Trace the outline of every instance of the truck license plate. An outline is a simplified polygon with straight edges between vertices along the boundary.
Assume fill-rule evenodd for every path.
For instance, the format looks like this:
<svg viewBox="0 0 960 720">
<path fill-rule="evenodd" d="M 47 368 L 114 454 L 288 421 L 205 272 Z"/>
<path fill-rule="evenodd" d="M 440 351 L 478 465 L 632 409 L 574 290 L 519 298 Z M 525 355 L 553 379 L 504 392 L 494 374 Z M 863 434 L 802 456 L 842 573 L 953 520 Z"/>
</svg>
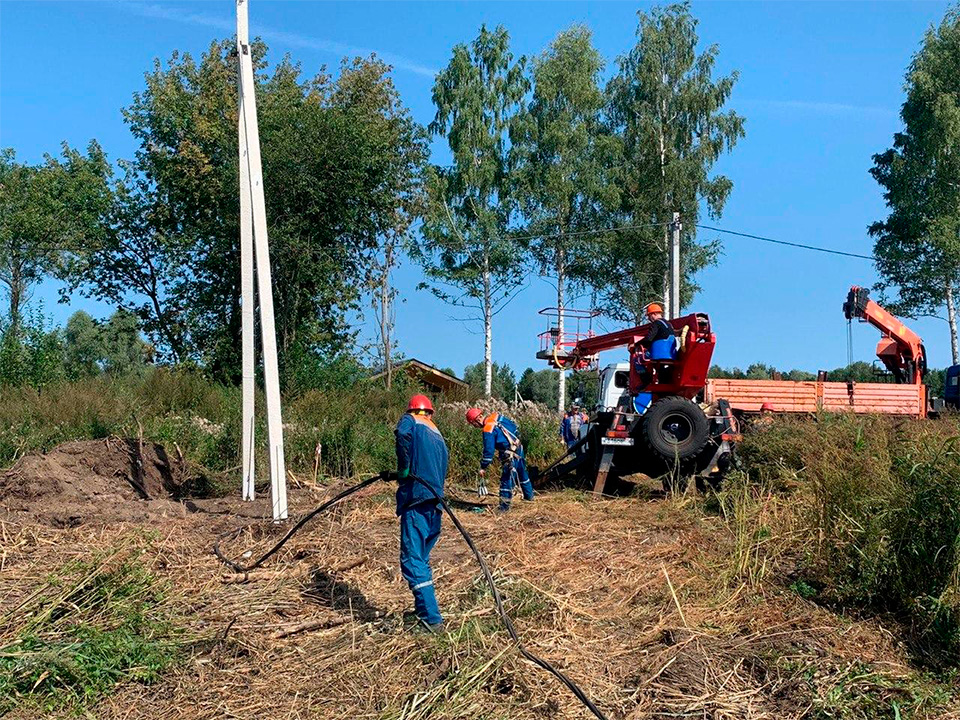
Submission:
<svg viewBox="0 0 960 720">
<path fill-rule="evenodd" d="M 601 445 L 624 446 L 634 446 L 634 439 L 629 437 L 622 438 L 620 437 L 609 437 L 603 436 L 601 439 Z"/>
</svg>

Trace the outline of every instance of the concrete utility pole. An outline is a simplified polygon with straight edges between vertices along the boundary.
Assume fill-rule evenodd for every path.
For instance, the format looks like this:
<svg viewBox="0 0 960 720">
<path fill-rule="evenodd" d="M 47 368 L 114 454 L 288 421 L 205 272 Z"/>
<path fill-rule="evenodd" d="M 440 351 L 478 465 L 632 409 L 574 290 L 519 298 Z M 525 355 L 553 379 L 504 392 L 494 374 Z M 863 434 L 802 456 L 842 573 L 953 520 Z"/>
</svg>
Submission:
<svg viewBox="0 0 960 720">
<path fill-rule="evenodd" d="M 237 39 L 240 71 L 238 92 L 240 112 L 239 129 L 240 152 L 242 313 L 244 399 L 243 458 L 244 498 L 253 498 L 253 367 L 254 330 L 253 325 L 253 262 L 255 254 L 261 327 L 267 416 L 272 509 L 274 520 L 287 519 L 286 480 L 273 300 L 259 135 L 256 107 L 255 86 L 248 27 L 248 0 L 237 0 Z"/>
<path fill-rule="evenodd" d="M 680 251 L 680 233 L 681 229 L 680 216 L 678 212 L 674 212 L 671 227 L 672 234 L 670 260 L 670 295 L 668 303 L 669 320 L 679 317 L 681 312 L 680 297 L 681 278 Z"/>
</svg>

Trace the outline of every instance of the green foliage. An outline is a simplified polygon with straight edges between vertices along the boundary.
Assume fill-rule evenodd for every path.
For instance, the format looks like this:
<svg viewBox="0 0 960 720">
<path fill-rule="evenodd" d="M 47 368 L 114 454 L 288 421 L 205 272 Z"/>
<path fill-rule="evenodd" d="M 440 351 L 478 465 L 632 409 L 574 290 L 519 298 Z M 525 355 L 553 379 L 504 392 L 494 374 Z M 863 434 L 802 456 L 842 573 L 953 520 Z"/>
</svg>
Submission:
<svg viewBox="0 0 960 720">
<path fill-rule="evenodd" d="M 517 388 L 521 396 L 525 400 L 536 402 L 546 405 L 554 404 L 556 397 L 557 371 L 549 369 L 535 371 L 531 368 L 527 368 L 522 374 L 517 384 Z"/>
<path fill-rule="evenodd" d="M 0 151 L 0 282 L 5 288 L 9 298 L 8 325 L 18 326 L 30 288 L 49 274 L 62 274 L 70 253 L 79 251 L 102 235 L 112 199 L 108 185 L 111 172 L 105 156 L 96 142 L 91 142 L 85 156 L 63 144 L 61 160 L 48 155 L 42 165 L 30 166 L 17 163 L 13 149 Z"/>
<path fill-rule="evenodd" d="M 118 190 L 112 220 L 115 231 L 77 258 L 72 268 L 73 287 L 135 313 L 162 354 L 178 361 L 195 360 L 218 378 L 236 380 L 240 370 L 240 311 L 237 113 L 235 42 L 228 40 L 214 42 L 199 59 L 175 52 L 166 64 L 156 63 L 124 115 L 140 147 Z M 419 192 L 419 179 L 426 154 L 425 136 L 400 103 L 385 64 L 373 58 L 344 63 L 336 80 L 325 74 L 303 79 L 299 66 L 284 58 L 267 73 L 266 46 L 253 44 L 269 230 L 278 339 L 281 354 L 300 346 L 308 353 L 324 347 L 341 347 L 353 337 L 346 323 L 347 313 L 358 308 L 381 237 L 405 235 Z"/>
<path fill-rule="evenodd" d="M 555 406 L 556 400 L 557 371 L 549 369 L 535 371 L 530 367 L 523 372 L 517 386 L 521 396 L 525 400 L 537 402 L 549 406 Z M 565 386 L 566 392 L 565 406 L 569 407 L 578 398 L 581 406 L 587 408 L 591 408 L 596 404 L 599 388 L 599 375 L 594 371 L 574 371 L 568 375 Z"/>
<path fill-rule="evenodd" d="M 960 140 L 960 9 L 950 9 L 939 26 L 928 30 L 921 48 L 913 58 L 906 77 L 906 98 L 901 109 L 903 130 L 894 135 L 892 148 L 874 156 L 874 166 L 870 172 L 884 190 L 884 198 L 889 209 L 888 217 L 871 225 L 870 233 L 876 240 L 874 250 L 881 281 L 877 286 L 882 290 L 894 292 L 896 296 L 888 306 L 892 312 L 905 315 L 934 314 L 947 307 L 954 364 L 959 362 L 954 306 L 960 275 L 960 160 L 955 150 Z"/>
<path fill-rule="evenodd" d="M 432 134 L 446 139 L 454 161 L 450 167 L 432 166 L 427 175 L 428 202 L 423 225 L 423 243 L 413 252 L 433 284 L 427 286 L 441 299 L 468 310 L 472 319 L 481 321 L 484 329 L 486 375 L 483 394 L 491 396 L 492 320 L 525 278 L 522 247 L 508 234 L 515 203 L 511 202 L 507 133 L 529 84 L 523 74 L 525 59 L 514 62 L 506 29 L 499 27 L 492 31 L 483 26 L 470 45 L 456 44 L 447 67 L 438 74 L 432 92 L 437 115 L 429 128 Z"/>
<path fill-rule="evenodd" d="M 681 238 L 683 262 L 681 304 L 689 303 L 697 289 L 693 274 L 717 259 L 718 247 L 713 243 L 702 245 L 696 242 L 696 227 L 703 206 L 713 218 L 719 217 L 732 188 L 732 181 L 723 175 L 710 175 L 714 163 L 744 135 L 744 120 L 733 111 L 722 111 L 733 90 L 738 73 L 713 78 L 718 49 L 714 44 L 697 54 L 697 23 L 686 2 L 638 13 L 637 44 L 618 60 L 618 72 L 607 85 L 607 120 L 619 143 L 613 182 L 622 189 L 617 216 L 623 225 L 642 226 L 636 230 L 619 232 L 603 238 L 603 249 L 590 273 L 607 314 L 625 321 L 640 320 L 645 304 L 663 295 L 668 261 L 668 224 L 677 210 L 685 227 Z"/>
<path fill-rule="evenodd" d="M 784 514 L 799 524 L 780 536 L 802 546 L 780 547 L 788 555 L 801 558 L 798 580 L 817 591 L 818 602 L 889 613 L 904 619 L 905 633 L 914 651 L 930 663 L 954 663 L 960 654 L 960 458 L 958 428 L 954 420 L 896 421 L 891 418 L 845 415 L 820 415 L 816 422 L 785 419 L 759 427 L 745 437 L 741 455 L 752 483 L 769 486 L 768 505 L 773 491 L 799 493 L 789 503 L 792 512 Z M 769 522 L 778 515 L 767 510 Z"/>
<path fill-rule="evenodd" d="M 21 314 L 18 323 L 0 326 L 0 385 L 13 386 L 28 386 L 39 389 L 64 378 L 65 372 L 63 336 L 59 330 L 47 330 L 47 321 L 40 310 L 25 316 Z"/>
<path fill-rule="evenodd" d="M 115 550 L 110 555 L 67 565 L 34 593 L 14 617 L 3 618 L 8 630 L 0 655 L 0 714 L 18 708 L 35 707 L 40 713 L 69 709 L 79 713 L 124 682 L 151 684 L 182 657 L 177 632 L 164 610 L 164 593 L 158 582 L 135 557 L 123 559 Z"/>
<path fill-rule="evenodd" d="M 516 379 L 514 372 L 507 364 L 492 363 L 492 381 L 489 396 L 502 400 L 513 401 Z M 484 394 L 485 386 L 484 363 L 477 363 L 464 367 L 463 380 L 467 382 L 476 393 L 480 395 Z"/>
</svg>

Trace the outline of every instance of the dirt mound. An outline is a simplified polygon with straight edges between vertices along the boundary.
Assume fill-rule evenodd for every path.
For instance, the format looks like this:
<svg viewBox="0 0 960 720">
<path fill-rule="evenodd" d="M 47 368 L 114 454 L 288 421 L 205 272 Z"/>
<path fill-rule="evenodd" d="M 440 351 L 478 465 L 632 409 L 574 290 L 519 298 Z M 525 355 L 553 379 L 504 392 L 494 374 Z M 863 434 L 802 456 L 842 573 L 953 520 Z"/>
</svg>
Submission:
<svg viewBox="0 0 960 720">
<path fill-rule="evenodd" d="M 65 443 L 44 454 L 31 454 L 22 458 L 11 468 L 0 475 L 0 506 L 8 512 L 27 513 L 56 526 L 76 526 L 92 519 L 117 520 L 139 520 L 156 511 L 167 512 L 172 498 L 182 486 L 176 460 L 171 460 L 162 445 L 130 439 L 108 438 L 103 440 L 78 441 Z"/>
</svg>

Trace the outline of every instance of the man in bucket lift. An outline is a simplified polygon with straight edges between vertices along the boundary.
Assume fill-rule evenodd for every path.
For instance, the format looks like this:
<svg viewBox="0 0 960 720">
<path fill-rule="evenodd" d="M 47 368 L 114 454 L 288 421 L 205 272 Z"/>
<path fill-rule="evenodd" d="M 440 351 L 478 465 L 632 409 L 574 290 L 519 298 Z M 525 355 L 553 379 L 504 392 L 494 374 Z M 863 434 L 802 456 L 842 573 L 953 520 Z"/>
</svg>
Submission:
<svg viewBox="0 0 960 720">
<path fill-rule="evenodd" d="M 427 631 L 438 632 L 443 630 L 443 620 L 436 600 L 429 558 L 432 549 L 440 535 L 442 511 L 439 502 L 431 492 L 413 479 L 411 474 L 425 482 L 442 497 L 448 464 L 448 449 L 441 434 L 432 420 L 433 407 L 429 398 L 419 394 L 411 397 L 407 410 L 396 427 L 396 451 L 398 467 L 397 512 L 400 519 L 400 565 L 402 574 L 413 594 L 416 614 L 420 622 Z"/>
<path fill-rule="evenodd" d="M 644 308 L 648 322 L 652 326 L 646 335 L 639 341 L 637 350 L 649 355 L 655 341 L 675 338 L 673 327 L 664 319 L 662 306 L 657 303 L 650 303 Z M 636 371 L 640 378 L 640 388 L 646 387 L 653 379 L 648 369 L 641 362 L 638 354 L 636 365 Z"/>
<path fill-rule="evenodd" d="M 477 493 L 482 496 L 487 494 L 485 477 L 486 469 L 493 461 L 495 452 L 499 453 L 503 468 L 501 476 L 499 509 L 503 512 L 509 510 L 515 486 L 519 485 L 524 500 L 531 501 L 535 495 L 527 470 L 524 450 L 519 438 L 519 433 L 516 423 L 506 416 L 495 412 L 485 417 L 479 408 L 470 408 L 466 414 L 467 423 L 483 430 L 483 448 L 480 473 L 481 477 Z"/>
</svg>

